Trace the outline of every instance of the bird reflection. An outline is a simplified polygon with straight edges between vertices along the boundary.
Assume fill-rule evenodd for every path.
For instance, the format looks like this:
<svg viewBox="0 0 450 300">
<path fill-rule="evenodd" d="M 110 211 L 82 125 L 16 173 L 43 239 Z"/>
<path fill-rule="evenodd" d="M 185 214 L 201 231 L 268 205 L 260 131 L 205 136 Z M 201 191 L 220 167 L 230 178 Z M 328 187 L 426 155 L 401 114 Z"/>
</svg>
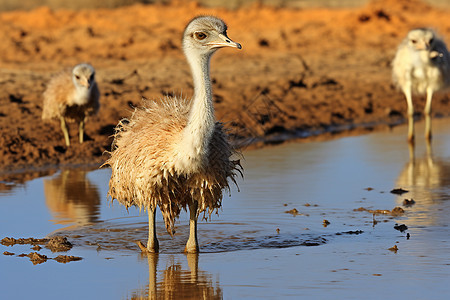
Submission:
<svg viewBox="0 0 450 300">
<path fill-rule="evenodd" d="M 0 170 L 0 194 L 11 194 L 14 189 L 22 187 L 25 187 L 27 182 L 33 179 L 45 176 L 49 176 L 55 173 L 56 171 L 52 169 L 46 170 L 40 170 L 28 172 L 12 173 L 2 173 Z"/>
<path fill-rule="evenodd" d="M 431 143 L 427 141 L 426 148 L 426 152 L 425 156 L 417 158 L 415 154 L 415 148 L 414 144 L 409 144 L 409 153 L 410 159 L 399 176 L 398 181 L 398 185 L 431 189 L 441 186 L 442 182 L 445 178 L 444 174 L 445 172 L 444 168 L 446 167 L 444 162 L 433 159 L 432 147 Z"/>
<path fill-rule="evenodd" d="M 73 169 L 62 170 L 59 175 L 50 179 L 44 179 L 44 190 L 47 206 L 54 218 L 54 222 L 58 224 L 77 226 L 89 225 L 96 222 L 99 214 L 100 196 L 99 192 L 96 186 L 91 183 L 87 176 L 88 171 Z"/>
<path fill-rule="evenodd" d="M 399 196 L 397 200 L 401 204 L 405 204 L 405 198 L 409 199 L 411 198 L 416 202 L 410 209 L 415 212 L 414 216 L 409 220 L 418 225 L 434 225 L 436 222 L 436 213 L 441 212 L 442 204 L 442 200 L 450 200 L 447 188 L 450 184 L 450 162 L 440 159 L 433 158 L 432 146 L 431 142 L 427 142 L 425 155 L 421 157 L 416 157 L 414 144 L 409 144 L 409 151 L 410 159 L 401 172 L 397 180 L 397 185 L 406 189 L 409 193 Z"/>
<path fill-rule="evenodd" d="M 219 286 L 218 282 L 213 282 L 211 273 L 205 272 L 198 269 L 198 263 L 199 255 L 195 253 L 189 254 L 185 254 L 187 261 L 189 270 L 183 270 L 181 262 L 176 261 L 176 256 L 171 256 L 168 260 L 168 265 L 163 271 L 157 272 L 157 267 L 159 258 L 159 254 L 150 253 L 142 254 L 143 257 L 147 256 L 149 271 L 149 282 L 148 287 L 134 293 L 130 299 L 223 299 L 223 294 L 222 290 Z M 161 275 L 161 279 L 158 281 L 157 276 Z"/>
</svg>

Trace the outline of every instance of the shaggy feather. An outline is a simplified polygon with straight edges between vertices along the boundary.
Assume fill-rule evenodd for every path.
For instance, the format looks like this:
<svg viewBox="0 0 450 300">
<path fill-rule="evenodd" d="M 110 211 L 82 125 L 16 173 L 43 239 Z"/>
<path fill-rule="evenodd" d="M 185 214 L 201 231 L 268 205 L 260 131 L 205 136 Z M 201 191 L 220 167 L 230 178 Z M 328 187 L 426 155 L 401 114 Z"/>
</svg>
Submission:
<svg viewBox="0 0 450 300">
<path fill-rule="evenodd" d="M 239 161 L 230 160 L 236 152 L 229 143 L 221 123 L 216 122 L 213 134 L 209 142 L 209 149 L 207 157 L 202 166 L 194 173 L 181 172 L 176 170 L 173 160 L 176 144 L 181 138 L 182 131 L 187 126 L 191 104 L 188 100 L 168 97 L 158 102 L 144 100 L 144 106 L 136 109 L 129 120 L 122 120 L 117 127 L 110 157 L 104 164 L 111 166 L 112 172 L 108 195 L 127 207 L 134 205 L 144 209 L 160 207 L 169 234 L 173 234 L 174 222 L 179 215 L 182 209 L 186 209 L 189 201 L 198 201 L 198 213 L 205 212 L 204 217 L 220 208 L 224 189 L 229 190 L 228 178 L 236 184 L 235 177 L 237 173 L 241 173 Z"/>
</svg>

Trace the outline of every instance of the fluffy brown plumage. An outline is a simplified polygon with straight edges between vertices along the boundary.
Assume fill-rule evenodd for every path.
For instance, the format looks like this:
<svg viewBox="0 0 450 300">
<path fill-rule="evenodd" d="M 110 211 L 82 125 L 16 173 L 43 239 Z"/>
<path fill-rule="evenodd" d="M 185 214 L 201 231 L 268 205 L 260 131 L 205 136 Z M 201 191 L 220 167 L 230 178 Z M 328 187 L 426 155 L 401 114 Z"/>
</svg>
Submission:
<svg viewBox="0 0 450 300">
<path fill-rule="evenodd" d="M 211 96 L 211 83 L 209 77 L 209 59 L 216 49 L 229 46 L 241 49 L 240 45 L 231 41 L 226 35 L 226 27 L 222 20 L 212 17 L 200 17 L 191 21 L 184 32 L 183 43 L 184 51 L 192 68 L 195 90 L 193 101 L 167 97 L 159 101 L 144 100 L 144 106 L 136 109 L 129 120 L 122 120 L 117 127 L 111 155 L 105 164 L 110 166 L 112 170 L 108 194 L 127 207 L 134 205 L 149 210 L 149 239 L 146 251 L 157 252 L 159 248 L 154 229 L 154 211 L 157 205 L 161 209 L 168 233 L 172 234 L 175 221 L 182 209 L 189 207 L 191 218 L 190 236 L 185 251 L 190 252 L 198 252 L 196 232 L 197 215 L 202 212 L 210 214 L 221 206 L 223 190 L 229 190 L 228 178 L 235 183 L 235 175 L 241 172 L 239 161 L 230 159 L 235 152 L 229 141 L 221 123 L 216 122 Z"/>
<path fill-rule="evenodd" d="M 100 93 L 95 78 L 95 70 L 91 65 L 83 63 L 75 66 L 74 68 L 69 68 L 64 70 L 52 77 L 43 95 L 44 96 L 42 118 L 43 120 L 56 119 L 60 119 L 62 130 L 64 134 L 66 145 L 69 146 L 70 142 L 66 121 L 76 122 L 79 123 L 79 140 L 81 144 L 83 141 L 84 124 L 87 117 L 96 114 L 99 109 L 99 101 Z"/>
<path fill-rule="evenodd" d="M 189 199 L 195 199 L 199 204 L 199 213 L 208 210 L 209 214 L 221 206 L 222 190 L 229 188 L 228 178 L 234 181 L 235 172 L 238 162 L 229 159 L 235 152 L 229 143 L 221 123 L 217 122 L 210 143 L 210 150 L 206 162 L 198 172 L 191 174 L 177 174 L 173 162 L 174 150 L 172 146 L 175 145 L 187 123 L 191 105 L 189 101 L 177 98 L 166 98 L 159 102 L 144 100 L 144 107 L 136 108 L 130 119 L 121 121 L 118 126 L 110 159 L 106 162 L 113 170 L 110 182 L 109 195 L 127 207 L 135 205 L 141 208 L 145 208 L 149 205 L 153 207 L 159 206 L 165 221 L 167 231 L 172 234 L 175 219 L 183 208 L 186 209 Z"/>
</svg>

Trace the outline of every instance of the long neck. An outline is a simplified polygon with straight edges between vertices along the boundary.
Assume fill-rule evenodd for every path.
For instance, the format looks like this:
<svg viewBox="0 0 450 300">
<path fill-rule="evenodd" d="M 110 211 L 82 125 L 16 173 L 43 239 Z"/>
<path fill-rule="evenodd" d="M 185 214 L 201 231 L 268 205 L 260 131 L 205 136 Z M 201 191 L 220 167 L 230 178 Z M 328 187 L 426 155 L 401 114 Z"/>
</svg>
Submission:
<svg viewBox="0 0 450 300">
<path fill-rule="evenodd" d="M 190 113 L 187 125 L 183 131 L 180 145 L 182 152 L 182 164 L 181 168 L 186 171 L 193 170 L 197 170 L 202 164 L 208 153 L 210 140 L 214 131 L 215 121 L 214 109 L 212 99 L 212 93 L 210 77 L 209 73 L 210 55 L 205 55 L 201 56 L 195 55 L 188 55 L 191 53 L 185 53 L 191 68 L 194 86 L 194 95 Z"/>
<path fill-rule="evenodd" d="M 188 126 L 193 126 L 197 128 L 204 127 L 203 125 L 210 125 L 210 121 L 214 123 L 214 109 L 212 99 L 212 90 L 210 76 L 210 56 L 205 55 L 198 57 L 189 57 L 188 61 L 191 67 L 194 86 L 194 96 Z"/>
</svg>

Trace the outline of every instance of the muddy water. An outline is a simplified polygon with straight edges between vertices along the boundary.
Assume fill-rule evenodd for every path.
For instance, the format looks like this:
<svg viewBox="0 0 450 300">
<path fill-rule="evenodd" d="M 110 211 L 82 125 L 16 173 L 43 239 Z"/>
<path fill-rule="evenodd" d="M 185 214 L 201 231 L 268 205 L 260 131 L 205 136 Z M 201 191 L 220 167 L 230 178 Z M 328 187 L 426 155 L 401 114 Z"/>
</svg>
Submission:
<svg viewBox="0 0 450 300">
<path fill-rule="evenodd" d="M 406 127 L 398 127 L 390 131 L 324 142 L 294 143 L 266 149 L 244 152 L 245 179 L 239 181 L 240 193 L 235 187 L 223 203 L 223 209 L 209 221 L 199 222 L 200 255 L 186 255 L 182 253 L 187 236 L 187 214 L 182 214 L 173 239 L 165 232 L 161 216 L 157 215 L 161 254 L 146 256 L 140 255 L 134 241 L 147 239 L 147 215 L 134 209 L 127 211 L 118 204 L 107 202 L 106 194 L 110 170 L 63 170 L 51 176 L 28 181 L 24 185 L 10 186 L 0 193 L 0 237 L 41 237 L 58 234 L 66 235 L 75 246 L 66 255 L 82 256 L 83 260 L 64 264 L 51 260 L 34 266 L 27 257 L 17 257 L 22 253 L 34 252 L 30 245 L 0 246 L 0 253 L 7 251 L 15 255 L 0 255 L 0 299 L 44 298 L 49 299 L 138 299 L 142 298 L 235 299 L 287 298 L 390 299 L 440 299 L 450 292 L 448 281 L 450 273 L 450 232 L 449 228 L 450 198 L 450 119 L 434 120 L 434 142 L 428 146 L 419 134 L 414 150 L 405 143 Z M 403 207 L 405 214 L 396 217 L 353 210 L 361 207 L 371 210 L 391 210 L 397 206 Z M 390 193 L 393 188 L 402 188 L 409 191 L 401 196 Z M 404 224 L 409 228 L 402 233 L 394 228 L 395 224 Z M 52 258 L 58 254 L 43 248 L 40 253 Z M 409 206 L 404 205 L 404 199 L 413 199 L 415 203 Z M 420 122 L 416 130 L 421 133 L 423 129 Z M 397 245 L 398 251 L 387 250 Z"/>
</svg>

